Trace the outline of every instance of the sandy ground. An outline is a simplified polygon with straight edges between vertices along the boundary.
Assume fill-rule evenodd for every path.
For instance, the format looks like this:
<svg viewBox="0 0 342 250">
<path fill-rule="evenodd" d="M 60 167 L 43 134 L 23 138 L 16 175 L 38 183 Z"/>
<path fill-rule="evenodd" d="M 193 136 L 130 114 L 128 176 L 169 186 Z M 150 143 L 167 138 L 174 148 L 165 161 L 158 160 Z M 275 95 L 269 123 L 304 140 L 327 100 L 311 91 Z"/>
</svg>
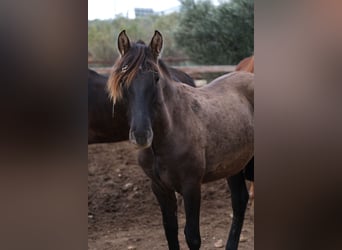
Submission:
<svg viewBox="0 0 342 250">
<path fill-rule="evenodd" d="M 124 250 L 128 249 L 147 250 L 167 250 L 167 243 L 164 234 L 159 206 L 150 188 L 150 181 L 137 164 L 136 157 L 137 153 L 128 142 L 109 144 L 98 144 L 88 146 L 88 250 Z M 203 185 L 202 190 L 202 199 L 200 223 L 200 228 L 202 240 L 202 250 L 224 249 L 224 246 L 218 247 L 214 245 L 221 240 L 225 246 L 230 226 L 232 210 L 229 191 L 225 179 Z M 254 214 L 253 209 L 249 203 L 246 215 L 239 246 L 239 250 L 249 250 L 254 249 Z M 185 222 L 183 206 L 178 211 L 179 229 L 179 238 L 182 249 L 187 249 L 183 232 Z"/>
</svg>

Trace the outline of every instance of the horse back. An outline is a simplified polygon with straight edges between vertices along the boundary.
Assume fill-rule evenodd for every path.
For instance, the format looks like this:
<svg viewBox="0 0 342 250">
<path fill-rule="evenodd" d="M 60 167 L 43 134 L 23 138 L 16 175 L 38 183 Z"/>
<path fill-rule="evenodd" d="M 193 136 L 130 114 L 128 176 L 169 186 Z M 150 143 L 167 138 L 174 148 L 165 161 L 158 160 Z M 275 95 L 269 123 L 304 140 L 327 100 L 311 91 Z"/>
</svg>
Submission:
<svg viewBox="0 0 342 250">
<path fill-rule="evenodd" d="M 228 93 L 234 92 L 246 98 L 254 109 L 254 74 L 246 72 L 240 71 L 239 72 L 235 72 L 223 75 L 224 76 L 219 77 L 214 80 L 209 84 L 203 87 L 206 91 L 214 93 L 224 95 Z"/>
</svg>

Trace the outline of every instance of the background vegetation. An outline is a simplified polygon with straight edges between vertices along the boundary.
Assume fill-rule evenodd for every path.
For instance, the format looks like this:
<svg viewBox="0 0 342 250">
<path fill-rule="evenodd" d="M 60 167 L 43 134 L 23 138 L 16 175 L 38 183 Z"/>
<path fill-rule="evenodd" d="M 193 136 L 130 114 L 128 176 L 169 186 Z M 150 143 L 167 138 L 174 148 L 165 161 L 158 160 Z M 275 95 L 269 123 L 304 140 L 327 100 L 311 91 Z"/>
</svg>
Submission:
<svg viewBox="0 0 342 250">
<path fill-rule="evenodd" d="M 185 57 L 189 58 L 186 64 L 221 64 L 225 65 L 230 64 L 235 64 L 245 57 L 250 56 L 254 50 L 254 0 L 232 0 L 228 2 L 223 2 L 215 7 L 210 0 L 180 0 L 181 4 L 181 12 L 161 16 L 155 15 L 133 19 L 129 19 L 122 17 L 118 17 L 112 20 L 100 20 L 88 21 L 88 49 L 92 56 L 93 60 L 103 60 L 113 62 L 117 56 L 116 38 L 121 30 L 126 29 L 128 35 L 132 41 L 141 39 L 148 43 L 152 36 L 155 29 L 159 30 L 163 34 L 164 42 L 163 57 Z"/>
</svg>

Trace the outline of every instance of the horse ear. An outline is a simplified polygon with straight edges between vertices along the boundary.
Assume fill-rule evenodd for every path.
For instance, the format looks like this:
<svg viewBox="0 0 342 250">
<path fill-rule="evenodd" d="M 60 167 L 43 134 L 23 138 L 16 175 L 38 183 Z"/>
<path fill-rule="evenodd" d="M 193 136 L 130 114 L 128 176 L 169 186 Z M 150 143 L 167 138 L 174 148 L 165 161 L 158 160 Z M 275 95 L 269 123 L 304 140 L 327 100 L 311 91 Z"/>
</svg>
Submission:
<svg viewBox="0 0 342 250">
<path fill-rule="evenodd" d="M 130 48 L 130 42 L 125 30 L 124 30 L 122 31 L 121 31 L 118 37 L 118 49 L 121 55 L 122 56 L 127 53 L 127 52 Z"/>
<path fill-rule="evenodd" d="M 154 56 L 156 60 L 160 54 L 163 44 L 163 39 L 161 33 L 159 31 L 155 30 L 155 32 L 154 36 L 153 36 L 149 46 L 152 51 L 152 52 Z"/>
</svg>

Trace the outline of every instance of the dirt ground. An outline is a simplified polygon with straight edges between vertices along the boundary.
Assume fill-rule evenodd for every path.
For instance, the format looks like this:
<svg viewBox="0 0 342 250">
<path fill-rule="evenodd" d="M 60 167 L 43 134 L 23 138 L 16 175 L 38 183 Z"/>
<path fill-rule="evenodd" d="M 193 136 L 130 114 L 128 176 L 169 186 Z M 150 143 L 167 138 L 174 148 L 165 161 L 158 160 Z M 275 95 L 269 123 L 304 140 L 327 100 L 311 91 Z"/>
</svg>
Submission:
<svg viewBox="0 0 342 250">
<path fill-rule="evenodd" d="M 160 210 L 156 200 L 150 188 L 150 182 L 138 165 L 136 160 L 137 151 L 127 142 L 120 143 L 88 145 L 88 250 L 125 250 L 129 249 L 146 250 L 167 250 L 167 244 L 163 228 Z M 200 228 L 202 240 L 202 250 L 223 249 L 228 236 L 231 220 L 232 211 L 229 191 L 225 180 L 220 180 L 202 186 L 202 198 L 200 224 Z M 239 250 L 249 250 L 254 249 L 254 212 L 249 203 L 239 245 Z M 183 206 L 178 210 L 179 230 L 179 237 L 181 249 L 188 249 L 186 245 L 183 230 L 185 223 Z M 223 241 L 221 248 L 214 243 L 219 244 L 219 240 Z"/>
</svg>

